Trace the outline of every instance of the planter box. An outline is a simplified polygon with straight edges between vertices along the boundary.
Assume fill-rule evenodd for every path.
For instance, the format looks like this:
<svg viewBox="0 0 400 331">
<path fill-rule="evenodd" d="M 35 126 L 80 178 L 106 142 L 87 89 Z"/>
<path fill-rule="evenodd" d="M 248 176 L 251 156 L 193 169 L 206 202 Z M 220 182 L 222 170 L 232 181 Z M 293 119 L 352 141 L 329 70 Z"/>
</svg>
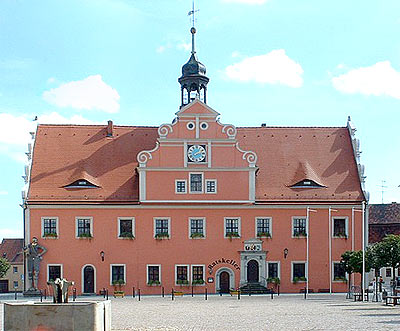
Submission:
<svg viewBox="0 0 400 331">
<path fill-rule="evenodd" d="M 4 303 L 3 321 L 4 325 L 4 331 L 48 330 L 55 330 L 72 331 L 76 330 L 89 331 L 111 331 L 111 301 L 78 302 L 58 304 L 48 303 L 32 302 L 9 303 Z"/>
</svg>

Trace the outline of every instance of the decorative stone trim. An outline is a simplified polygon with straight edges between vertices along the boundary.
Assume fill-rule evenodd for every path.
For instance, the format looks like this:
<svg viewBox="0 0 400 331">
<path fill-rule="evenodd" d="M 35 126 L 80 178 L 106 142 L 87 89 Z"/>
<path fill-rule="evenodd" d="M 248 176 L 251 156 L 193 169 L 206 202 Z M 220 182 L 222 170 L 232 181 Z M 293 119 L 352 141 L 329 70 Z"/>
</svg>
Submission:
<svg viewBox="0 0 400 331">
<path fill-rule="evenodd" d="M 139 167 L 146 167 L 147 162 L 152 159 L 152 155 L 151 154 L 159 148 L 159 144 L 157 141 L 154 149 L 150 150 L 141 151 L 137 156 L 137 160 L 139 163 Z"/>
</svg>

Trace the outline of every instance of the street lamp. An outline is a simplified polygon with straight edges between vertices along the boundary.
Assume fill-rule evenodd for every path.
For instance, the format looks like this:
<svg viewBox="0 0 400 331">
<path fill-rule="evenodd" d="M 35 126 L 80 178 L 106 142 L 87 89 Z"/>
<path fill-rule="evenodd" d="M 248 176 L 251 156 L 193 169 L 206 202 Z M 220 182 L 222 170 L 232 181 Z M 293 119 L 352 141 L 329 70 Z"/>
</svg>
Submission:
<svg viewBox="0 0 400 331">
<path fill-rule="evenodd" d="M 100 252 L 101 260 L 104 261 L 104 255 L 105 255 L 104 251 L 102 251 Z"/>
</svg>

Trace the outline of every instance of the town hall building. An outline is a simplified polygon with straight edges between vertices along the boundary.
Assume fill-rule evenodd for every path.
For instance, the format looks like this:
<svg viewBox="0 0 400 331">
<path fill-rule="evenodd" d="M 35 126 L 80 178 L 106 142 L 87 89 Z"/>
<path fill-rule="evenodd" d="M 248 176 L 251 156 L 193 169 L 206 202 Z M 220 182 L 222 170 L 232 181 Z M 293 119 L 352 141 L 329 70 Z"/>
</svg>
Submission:
<svg viewBox="0 0 400 331">
<path fill-rule="evenodd" d="M 32 150 L 27 152 L 32 161 L 27 171 L 28 191 L 23 195 L 25 247 L 36 237 L 39 245 L 45 248 L 40 265 L 37 288 L 44 289 L 47 281 L 60 277 L 74 281 L 78 294 L 94 294 L 105 288 L 116 286 L 131 293 L 132 288 L 140 289 L 142 294 L 160 294 L 163 287 L 166 293 L 172 290 L 199 293 L 225 293 L 237 288 L 261 290 L 279 285 L 281 292 L 297 293 L 305 288 L 315 292 L 346 292 L 348 281 L 339 262 L 344 251 L 362 249 L 365 220 L 365 203 L 363 167 L 360 163 L 359 143 L 349 119 L 345 127 L 239 127 L 222 123 L 223 109 L 214 110 L 207 102 L 208 79 L 205 66 L 198 60 L 193 41 L 190 59 L 182 68 L 180 106 L 177 112 L 171 109 L 171 123 L 152 127 L 114 125 L 111 120 L 105 125 L 38 125 Z M 191 28 L 192 41 L 197 30 Z M 29 287 L 28 271 L 24 283 Z"/>
</svg>

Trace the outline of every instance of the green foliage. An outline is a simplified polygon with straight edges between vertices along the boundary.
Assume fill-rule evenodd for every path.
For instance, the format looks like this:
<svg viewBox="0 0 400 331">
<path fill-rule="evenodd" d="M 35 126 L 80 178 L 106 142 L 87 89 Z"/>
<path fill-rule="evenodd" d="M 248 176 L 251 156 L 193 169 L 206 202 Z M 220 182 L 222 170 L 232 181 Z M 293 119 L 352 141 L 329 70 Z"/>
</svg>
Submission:
<svg viewBox="0 0 400 331">
<path fill-rule="evenodd" d="M 204 238 L 204 234 L 203 233 L 195 232 L 191 234 L 190 237 L 193 238 Z"/>
<path fill-rule="evenodd" d="M 45 233 L 43 236 L 43 237 L 48 238 L 56 238 L 59 236 L 55 233 Z"/>
<path fill-rule="evenodd" d="M 300 281 L 304 282 L 302 281 L 307 281 L 307 278 L 305 277 L 294 277 L 293 279 L 293 283 L 295 283 L 295 284 Z"/>
<path fill-rule="evenodd" d="M 295 237 L 307 237 L 307 233 L 304 231 L 298 231 L 300 232 L 296 232 L 292 235 Z"/>
<path fill-rule="evenodd" d="M 280 284 L 280 278 L 278 277 L 269 277 L 268 279 L 267 277 L 267 282 L 270 283 L 272 283 L 276 285 Z"/>
<path fill-rule="evenodd" d="M 236 238 L 240 237 L 239 233 L 237 232 L 227 232 L 226 235 L 226 237 L 233 238 L 235 237 Z"/>
<path fill-rule="evenodd" d="M 169 233 L 167 232 L 160 232 L 162 233 L 157 233 L 155 236 L 156 240 L 157 239 L 169 238 Z"/>
<path fill-rule="evenodd" d="M 203 279 L 197 279 L 199 280 L 194 280 L 192 281 L 192 285 L 201 285 L 205 283 Z"/>
<path fill-rule="evenodd" d="M 119 237 L 124 238 L 134 239 L 134 237 L 132 233 L 130 232 L 124 232 L 120 233 Z"/>
<path fill-rule="evenodd" d="M 400 265 L 400 236 L 391 234 L 385 237 L 382 241 L 377 244 L 377 247 L 373 250 L 375 257 L 375 259 L 379 260 L 382 265 L 387 267 L 398 268 Z"/>
<path fill-rule="evenodd" d="M 161 284 L 160 281 L 156 280 L 149 280 L 147 284 L 150 286 L 155 285 L 156 285 L 156 286 Z"/>
<path fill-rule="evenodd" d="M 80 238 L 92 238 L 92 235 L 89 233 L 82 233 L 77 236 Z"/>
<path fill-rule="evenodd" d="M 123 279 L 119 279 L 114 281 L 111 283 L 114 285 L 125 285 L 125 281 Z"/>
<path fill-rule="evenodd" d="M 179 285 L 188 285 L 189 283 L 189 281 L 187 280 L 177 280 L 176 284 L 177 283 Z"/>
<path fill-rule="evenodd" d="M 10 264 L 7 259 L 0 257 L 0 278 L 4 277 L 4 276 L 7 272 L 10 267 Z"/>
<path fill-rule="evenodd" d="M 258 232 L 257 235 L 257 237 L 262 237 L 271 238 L 271 234 L 268 232 Z"/>
</svg>

